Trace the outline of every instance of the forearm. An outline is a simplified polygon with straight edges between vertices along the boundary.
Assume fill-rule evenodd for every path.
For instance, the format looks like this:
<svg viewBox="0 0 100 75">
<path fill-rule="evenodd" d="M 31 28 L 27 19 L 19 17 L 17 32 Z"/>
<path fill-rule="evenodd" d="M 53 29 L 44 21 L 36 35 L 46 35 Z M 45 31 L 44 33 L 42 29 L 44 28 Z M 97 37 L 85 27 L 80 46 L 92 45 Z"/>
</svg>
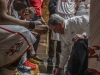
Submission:
<svg viewBox="0 0 100 75">
<path fill-rule="evenodd" d="M 10 24 L 15 25 L 20 25 L 26 27 L 30 26 L 29 25 L 29 21 L 21 20 L 18 19 L 8 15 L 5 13 L 4 12 L 1 16 L 0 21 L 0 23 Z"/>
<path fill-rule="evenodd" d="M 62 47 L 61 51 L 62 49 L 60 57 L 60 62 L 59 67 L 63 69 L 66 63 L 67 61 L 68 63 L 69 56 L 71 51 L 71 47 L 67 45 L 65 46 L 60 46 Z"/>
<path fill-rule="evenodd" d="M 76 12 L 78 10 L 78 6 L 79 0 L 75 0 L 75 3 L 74 8 Z"/>
<path fill-rule="evenodd" d="M 6 11 L 7 13 L 7 7 L 6 0 L 0 0 L 0 24 L 8 24 L 17 25 L 15 24 L 20 25 L 26 27 L 30 26 L 29 25 L 29 21 L 20 20 L 8 15 L 7 15 Z"/>
<path fill-rule="evenodd" d="M 61 56 L 60 59 L 61 57 L 60 61 L 59 68 L 62 68 L 63 69 L 65 65 L 68 61 L 69 55 L 71 54 L 66 54 L 66 57 Z"/>
<path fill-rule="evenodd" d="M 6 14 L 11 15 L 11 7 L 8 8 L 8 13 Z"/>
</svg>

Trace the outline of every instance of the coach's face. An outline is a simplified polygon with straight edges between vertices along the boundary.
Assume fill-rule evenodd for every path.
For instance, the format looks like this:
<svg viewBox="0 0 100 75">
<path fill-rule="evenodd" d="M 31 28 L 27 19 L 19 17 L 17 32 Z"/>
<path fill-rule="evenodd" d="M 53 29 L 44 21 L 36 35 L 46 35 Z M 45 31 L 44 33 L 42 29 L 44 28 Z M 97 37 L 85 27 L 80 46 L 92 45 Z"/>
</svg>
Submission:
<svg viewBox="0 0 100 75">
<path fill-rule="evenodd" d="M 64 34 L 64 24 L 62 23 L 58 23 L 58 24 L 54 26 L 52 25 L 49 26 L 51 30 L 53 30 L 55 33 Z"/>
</svg>

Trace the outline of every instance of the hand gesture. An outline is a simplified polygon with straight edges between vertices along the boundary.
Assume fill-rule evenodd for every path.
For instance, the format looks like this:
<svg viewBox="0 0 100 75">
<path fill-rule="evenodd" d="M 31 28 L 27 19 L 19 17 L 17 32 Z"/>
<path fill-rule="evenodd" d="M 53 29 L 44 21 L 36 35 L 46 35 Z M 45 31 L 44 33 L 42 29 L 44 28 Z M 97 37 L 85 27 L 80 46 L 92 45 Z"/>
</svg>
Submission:
<svg viewBox="0 0 100 75">
<path fill-rule="evenodd" d="M 80 34 L 76 34 L 72 39 L 73 42 L 75 43 L 76 42 L 80 39 L 85 39 L 86 37 L 84 35 Z"/>
<path fill-rule="evenodd" d="M 56 75 L 60 73 L 62 69 L 60 68 L 56 68 L 52 71 L 53 75 Z"/>
<path fill-rule="evenodd" d="M 49 28 L 48 25 L 46 25 L 45 21 L 42 19 L 38 19 L 40 20 L 35 21 L 36 25 L 34 31 L 40 34 L 44 34 L 47 33 Z"/>
</svg>

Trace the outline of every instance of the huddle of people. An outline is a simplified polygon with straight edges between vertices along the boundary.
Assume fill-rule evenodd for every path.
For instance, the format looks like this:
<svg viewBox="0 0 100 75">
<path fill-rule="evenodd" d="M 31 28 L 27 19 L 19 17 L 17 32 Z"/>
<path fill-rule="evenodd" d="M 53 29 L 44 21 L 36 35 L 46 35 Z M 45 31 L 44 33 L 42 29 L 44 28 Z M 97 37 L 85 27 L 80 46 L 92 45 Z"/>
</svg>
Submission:
<svg viewBox="0 0 100 75">
<path fill-rule="evenodd" d="M 0 0 L 0 46 L 0 75 L 14 75 L 15 69 L 17 68 L 23 70 L 23 68 L 26 70 L 35 69 L 36 67 L 36 65 L 31 63 L 26 59 L 34 58 L 32 59 L 36 59 L 40 61 L 44 61 L 41 59 L 40 60 L 36 53 L 40 38 L 40 35 L 45 34 L 49 30 L 50 35 L 49 40 L 49 50 L 48 54 L 49 58 L 47 60 L 48 63 L 52 62 L 52 60 L 54 56 L 54 51 L 53 46 L 55 41 L 57 41 L 58 47 L 57 45 L 56 56 L 56 66 L 54 70 L 52 70 L 53 75 L 62 75 L 62 72 L 61 72 L 64 68 L 65 64 L 67 63 L 66 75 L 97 75 L 93 72 L 89 72 L 88 69 L 88 36 L 89 20 L 89 16 L 90 0 L 50 0 L 49 4 L 48 8 L 49 6 L 50 17 L 48 21 L 48 27 L 46 24 L 42 17 L 41 18 L 42 14 L 41 11 L 40 11 L 42 7 L 42 0 L 40 0 L 40 2 L 37 0 Z M 38 2 L 40 3 L 36 6 L 40 6 L 39 9 L 34 5 Z M 27 64 L 30 63 L 30 65 Z"/>
<path fill-rule="evenodd" d="M 48 27 L 44 21 L 39 13 L 36 13 L 39 11 L 41 15 L 41 13 L 39 9 L 38 11 L 35 10 L 39 8 L 35 8 L 28 6 L 30 5 L 28 1 L 27 3 L 28 0 L 0 0 L 0 32 L 1 35 L 0 40 L 0 48 L 1 46 L 0 53 L 0 75 L 14 75 L 15 70 L 16 68 L 22 70 L 23 72 L 28 71 L 36 69 L 37 66 L 33 63 L 31 63 L 28 59 L 32 58 L 38 60 L 42 62 L 43 60 L 38 57 L 36 53 L 36 49 L 37 49 L 39 43 L 39 39 L 37 37 L 41 35 L 46 33 L 48 31 Z M 31 0 L 31 3 L 35 1 L 33 0 Z M 41 5 L 39 6 L 42 6 L 42 2 L 41 0 Z M 33 5 L 32 3 L 31 5 Z"/>
</svg>

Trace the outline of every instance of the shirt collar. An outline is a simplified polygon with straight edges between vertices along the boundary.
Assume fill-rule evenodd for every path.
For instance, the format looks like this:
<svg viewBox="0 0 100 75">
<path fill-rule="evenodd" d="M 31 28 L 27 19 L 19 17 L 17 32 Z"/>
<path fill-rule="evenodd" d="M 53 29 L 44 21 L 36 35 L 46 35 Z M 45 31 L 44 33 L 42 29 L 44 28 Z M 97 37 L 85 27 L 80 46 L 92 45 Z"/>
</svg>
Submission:
<svg viewBox="0 0 100 75">
<path fill-rule="evenodd" d="M 64 34 L 65 34 L 68 27 L 68 20 L 64 20 Z"/>
</svg>

